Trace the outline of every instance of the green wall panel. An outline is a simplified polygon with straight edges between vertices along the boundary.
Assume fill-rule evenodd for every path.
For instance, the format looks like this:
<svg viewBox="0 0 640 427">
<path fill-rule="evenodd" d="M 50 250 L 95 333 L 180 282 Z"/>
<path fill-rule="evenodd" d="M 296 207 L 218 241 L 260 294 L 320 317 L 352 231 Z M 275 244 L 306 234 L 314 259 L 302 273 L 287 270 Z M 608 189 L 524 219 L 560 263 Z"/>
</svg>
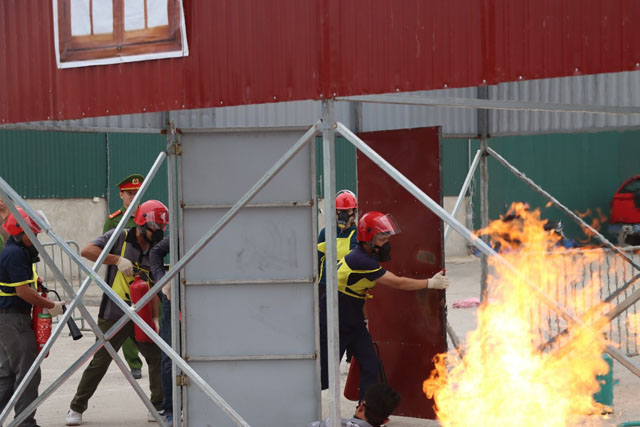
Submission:
<svg viewBox="0 0 640 427">
<path fill-rule="evenodd" d="M 162 135 L 140 134 L 115 134 L 109 133 L 108 138 L 109 154 L 108 169 L 109 213 L 121 208 L 121 201 L 117 184 L 125 177 L 136 172 L 146 176 L 160 152 L 166 149 L 166 136 Z M 145 193 L 142 200 L 156 199 L 166 204 L 168 200 L 168 187 L 167 166 L 165 160 L 148 189 Z"/>
<path fill-rule="evenodd" d="M 81 133 L 0 130 L 0 175 L 24 198 L 81 198 L 104 197 L 107 179 L 105 137 L 105 133 Z"/>
<path fill-rule="evenodd" d="M 342 137 L 336 136 L 335 141 L 335 155 L 336 191 L 343 189 L 348 189 L 357 194 L 356 152 L 356 148 L 352 144 Z M 317 197 L 323 198 L 323 184 L 324 180 L 323 175 L 323 164 L 322 141 L 322 137 L 316 137 L 316 175 Z"/>
<path fill-rule="evenodd" d="M 640 173 L 640 166 L 636 160 L 640 155 L 640 145 L 636 142 L 640 137 L 640 131 L 607 132 L 576 134 L 556 134 L 491 138 L 489 146 L 571 210 L 580 213 L 593 212 L 586 219 L 589 223 L 598 216 L 598 209 L 604 216 L 609 217 L 609 202 L 622 181 L 632 175 Z M 489 219 L 496 219 L 512 201 L 527 201 L 532 207 L 541 209 L 542 217 L 564 222 L 566 235 L 580 241 L 586 241 L 586 237 L 577 225 L 555 207 L 545 207 L 546 200 L 519 180 L 490 156 L 489 161 Z M 474 201 L 474 224 L 479 227 L 479 173 L 476 173 Z M 473 140 L 473 153 L 479 146 L 479 141 Z M 606 226 L 601 229 L 606 234 Z"/>
<path fill-rule="evenodd" d="M 458 196 L 463 184 L 469 169 L 469 164 L 475 154 L 475 149 L 471 154 L 471 159 L 469 159 L 469 139 L 460 139 L 446 138 L 442 140 L 442 192 L 443 196 Z"/>
</svg>

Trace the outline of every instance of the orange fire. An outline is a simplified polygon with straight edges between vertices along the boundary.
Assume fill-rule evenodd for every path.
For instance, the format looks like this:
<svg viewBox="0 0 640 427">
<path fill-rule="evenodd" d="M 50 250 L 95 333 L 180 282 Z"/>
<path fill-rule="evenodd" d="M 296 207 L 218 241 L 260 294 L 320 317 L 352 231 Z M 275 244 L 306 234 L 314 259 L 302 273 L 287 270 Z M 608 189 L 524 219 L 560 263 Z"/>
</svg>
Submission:
<svg viewBox="0 0 640 427">
<path fill-rule="evenodd" d="M 595 376 L 606 373 L 608 367 L 602 358 L 605 342 L 599 329 L 604 325 L 599 316 L 608 309 L 599 302 L 600 278 L 593 273 L 586 281 L 582 262 L 576 262 L 577 258 L 602 256 L 602 252 L 591 250 L 587 254 L 558 247 L 559 236 L 545 230 L 539 211 L 531 211 L 525 204 L 513 204 L 508 214 L 478 233 L 490 235 L 492 243 L 522 275 L 518 274 L 494 259 L 489 258 L 488 301 L 479 308 L 476 329 L 468 334 L 462 360 L 453 351 L 436 357 L 436 368 L 422 386 L 425 394 L 435 400 L 437 415 L 443 426 L 564 426 L 584 422 L 587 414 L 600 413 L 601 409 L 591 396 L 600 389 Z M 545 304 L 527 281 L 585 325 L 589 324 L 598 326 L 576 326 Z M 561 331 L 565 332 L 551 345 L 545 345 Z"/>
</svg>

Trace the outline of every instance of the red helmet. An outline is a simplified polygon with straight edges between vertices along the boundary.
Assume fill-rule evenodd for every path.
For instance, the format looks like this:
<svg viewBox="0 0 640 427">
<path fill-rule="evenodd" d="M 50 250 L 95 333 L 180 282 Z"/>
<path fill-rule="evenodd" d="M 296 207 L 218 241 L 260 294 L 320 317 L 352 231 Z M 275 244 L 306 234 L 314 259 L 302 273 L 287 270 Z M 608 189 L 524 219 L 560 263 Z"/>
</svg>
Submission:
<svg viewBox="0 0 640 427">
<path fill-rule="evenodd" d="M 4 230 L 8 232 L 9 234 L 14 236 L 24 232 L 21 226 L 16 219 L 13 214 L 9 214 L 3 226 Z M 22 208 L 16 208 L 20 214 L 26 221 L 33 233 L 36 234 L 40 233 L 42 231 L 40 227 L 32 220 Z"/>
<path fill-rule="evenodd" d="M 137 225 L 142 226 L 146 224 L 151 224 L 156 225 L 160 229 L 164 231 L 169 221 L 169 215 L 167 207 L 164 204 L 157 200 L 150 200 L 141 204 L 138 208 L 134 221 Z"/>
<path fill-rule="evenodd" d="M 400 230 L 395 220 L 390 214 L 386 214 L 376 211 L 371 211 L 363 215 L 358 222 L 357 235 L 357 241 L 371 242 L 375 235 L 381 233 L 385 233 L 389 235 L 398 234 Z"/>
<path fill-rule="evenodd" d="M 345 190 L 338 191 L 336 198 L 336 210 L 340 210 L 357 209 L 357 200 L 355 194 L 349 190 Z"/>
</svg>

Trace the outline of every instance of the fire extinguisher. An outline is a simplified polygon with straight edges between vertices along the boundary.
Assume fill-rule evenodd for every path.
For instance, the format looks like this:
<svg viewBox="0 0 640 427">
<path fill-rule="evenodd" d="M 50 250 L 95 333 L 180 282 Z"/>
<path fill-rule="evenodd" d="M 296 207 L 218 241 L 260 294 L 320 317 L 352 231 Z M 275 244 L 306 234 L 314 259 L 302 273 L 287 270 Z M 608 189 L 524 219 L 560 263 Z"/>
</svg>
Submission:
<svg viewBox="0 0 640 427">
<path fill-rule="evenodd" d="M 144 281 L 136 274 L 134 281 L 130 285 L 130 294 L 132 302 L 135 304 L 146 294 L 149 289 L 148 283 Z M 138 314 L 156 333 L 157 331 L 155 323 L 153 322 L 151 306 L 150 302 L 142 307 L 138 312 Z M 135 339 L 140 342 L 152 342 L 152 340 L 141 330 L 137 324 L 134 324 L 135 335 Z"/>
<path fill-rule="evenodd" d="M 34 305 L 32 313 L 32 325 L 35 335 L 38 352 L 40 352 L 50 337 L 52 330 L 52 317 L 49 313 L 45 313 L 43 307 Z M 54 293 L 59 301 L 62 301 L 56 290 L 49 290 L 43 283 L 42 279 L 38 277 L 37 284 L 37 290 L 43 298 L 48 299 L 48 293 Z M 71 336 L 74 341 L 80 339 L 83 335 L 73 319 L 69 317 L 67 324 Z M 66 306 L 63 305 L 63 313 L 66 312 Z M 48 357 L 49 353 L 44 357 Z"/>
<path fill-rule="evenodd" d="M 32 326 L 35 334 L 35 338 L 38 352 L 42 350 L 51 335 L 52 325 L 52 317 L 49 313 L 45 313 L 43 307 L 34 305 L 32 315 Z M 38 283 L 38 290 L 43 298 L 48 299 L 46 290 L 41 287 L 39 278 Z M 48 357 L 49 353 L 44 357 Z"/>
<path fill-rule="evenodd" d="M 352 356 L 343 394 L 346 399 L 353 401 L 359 401 L 359 390 L 360 370 L 360 366 L 355 356 Z"/>
</svg>

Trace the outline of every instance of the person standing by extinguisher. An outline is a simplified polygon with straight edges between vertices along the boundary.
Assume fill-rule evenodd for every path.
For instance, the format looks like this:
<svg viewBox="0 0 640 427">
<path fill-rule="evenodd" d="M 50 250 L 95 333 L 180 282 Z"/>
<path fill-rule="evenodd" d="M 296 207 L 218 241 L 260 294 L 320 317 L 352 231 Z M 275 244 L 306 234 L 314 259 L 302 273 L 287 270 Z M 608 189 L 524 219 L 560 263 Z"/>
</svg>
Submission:
<svg viewBox="0 0 640 427">
<path fill-rule="evenodd" d="M 118 184 L 119 194 L 123 204 L 121 208 L 110 214 L 105 221 L 103 228 L 103 233 L 116 228 L 133 199 L 144 181 L 144 177 L 139 174 L 132 174 L 121 180 Z M 122 352 L 134 378 L 137 379 L 142 379 L 142 369 L 143 363 L 139 356 L 139 351 L 132 339 L 127 339 L 122 347 Z M 134 221 L 135 215 L 135 210 L 125 224 L 126 230 L 137 226 Z"/>
<path fill-rule="evenodd" d="M 359 219 L 357 229 L 358 246 L 345 256 L 338 264 L 337 275 L 339 298 L 339 361 L 348 348 L 359 362 L 361 371 L 359 385 L 360 402 L 364 397 L 364 392 L 379 381 L 379 360 L 370 334 L 365 323 L 363 309 L 366 299 L 374 297 L 369 293 L 378 283 L 398 290 L 445 289 L 449 286 L 449 279 L 440 272 L 428 279 L 420 279 L 398 276 L 382 267 L 380 263 L 391 259 L 390 237 L 401 230 L 391 215 L 373 211 L 365 214 Z M 326 294 L 320 302 L 321 317 L 320 322 L 321 366 L 321 381 L 322 389 L 328 388 L 327 332 L 326 309 Z"/>
<path fill-rule="evenodd" d="M 354 193 L 346 189 L 338 192 L 336 196 L 336 225 L 337 247 L 336 259 L 340 260 L 348 253 L 357 246 L 356 226 L 357 208 L 357 199 Z M 325 230 L 323 227 L 318 236 L 318 257 L 319 279 L 318 283 L 320 298 L 326 291 L 326 278 L 325 267 L 326 251 Z"/>
<path fill-rule="evenodd" d="M 0 326 L 0 388 L 0 407 L 4 408 L 14 393 L 16 385 L 20 384 L 36 358 L 38 353 L 35 336 L 32 326 L 31 311 L 32 305 L 43 307 L 53 318 L 63 313 L 63 301 L 54 302 L 41 296 L 35 288 L 38 278 L 34 268 L 39 259 L 37 250 L 14 216 L 9 214 L 2 227 L 9 236 L 0 254 Z M 38 389 L 41 377 L 39 368 L 14 406 L 16 415 L 20 413 L 38 397 Z M 41 232 L 40 227 L 19 207 L 18 211 L 34 234 Z M 27 427 L 36 426 L 35 411 L 20 425 Z"/>
<path fill-rule="evenodd" d="M 150 282 L 150 270 L 149 251 L 164 238 L 164 233 L 169 221 L 168 210 L 164 204 L 156 200 L 150 200 L 141 204 L 137 211 L 135 221 L 136 227 L 129 230 L 123 230 L 104 261 L 107 266 L 105 281 L 127 304 L 131 304 L 129 286 L 135 279 L 134 274 L 138 274 L 143 281 Z M 95 355 L 88 366 L 84 371 L 66 418 L 66 425 L 82 425 L 82 413 L 86 411 L 88 403 L 108 369 L 112 358 L 103 346 Z M 162 400 L 161 369 L 161 352 L 155 343 L 135 341 L 134 324 L 129 320 L 120 331 L 109 340 L 113 347 L 117 352 L 127 338 L 132 338 L 147 362 L 149 373 L 150 399 L 156 410 L 161 411 Z M 107 295 L 103 294 L 98 316 L 98 325 L 104 333 L 111 328 L 124 314 L 121 310 Z M 97 260 L 114 231 L 108 232 L 89 243 L 81 251 L 82 256 L 92 261 Z M 157 298 L 152 298 L 152 311 L 155 323 L 157 324 Z M 148 420 L 155 421 L 153 414 L 149 413 Z"/>
</svg>

